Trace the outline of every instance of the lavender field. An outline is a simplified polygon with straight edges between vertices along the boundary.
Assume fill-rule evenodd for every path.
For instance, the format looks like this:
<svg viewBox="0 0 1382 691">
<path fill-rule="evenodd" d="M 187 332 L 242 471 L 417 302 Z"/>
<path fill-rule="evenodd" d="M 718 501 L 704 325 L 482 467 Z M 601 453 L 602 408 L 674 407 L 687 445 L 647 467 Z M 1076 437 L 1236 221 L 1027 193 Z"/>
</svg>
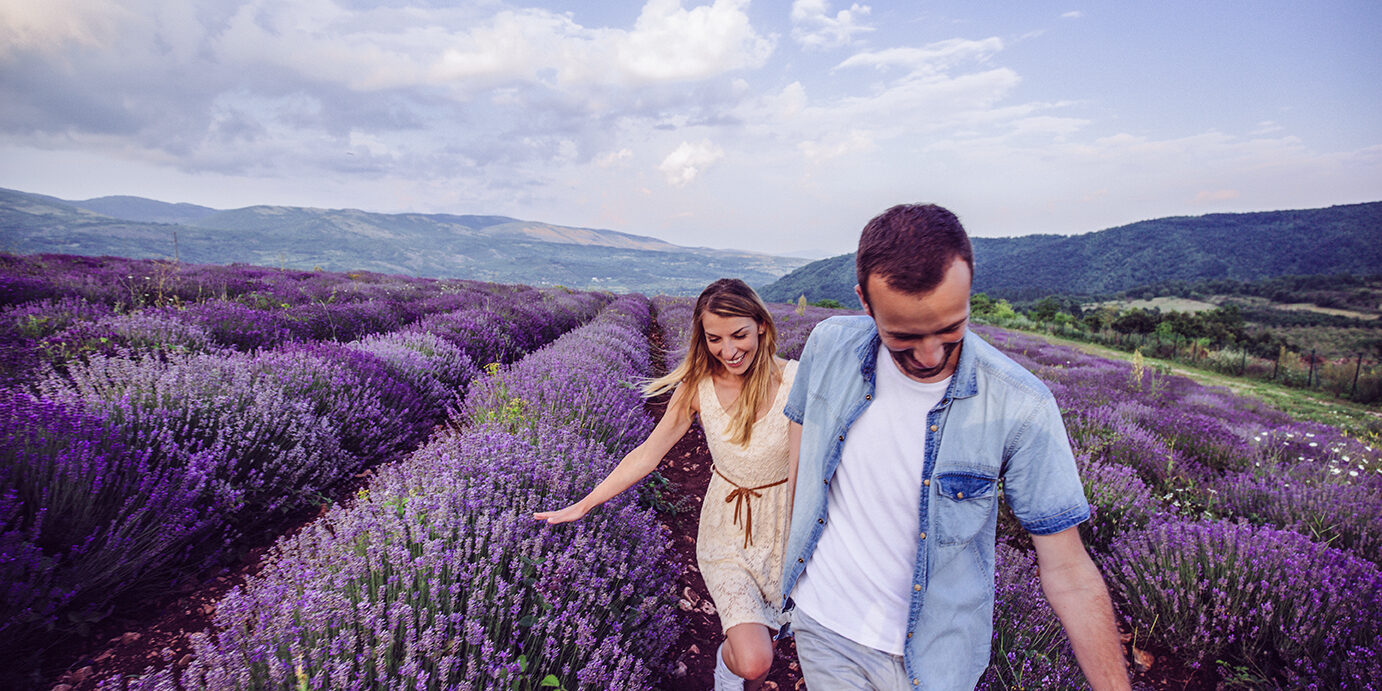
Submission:
<svg viewBox="0 0 1382 691">
<path fill-rule="evenodd" d="M 0 257 L 0 647 L 14 686 L 40 685 L 44 652 L 153 590 L 170 586 L 233 557 L 247 532 L 268 528 L 370 467 L 374 479 L 302 530 L 279 539 L 257 574 L 217 602 L 212 627 L 193 637 L 193 655 L 99 682 L 104 689 L 236 688 L 656 689 L 668 673 L 680 627 L 668 535 L 655 511 L 627 492 L 581 522 L 551 529 L 529 515 L 579 498 L 652 428 L 636 385 L 684 347 L 692 302 L 682 298 L 623 296 L 456 281 L 58 256 Z M 1062 405 L 1094 512 L 1084 535 L 1108 582 L 1131 645 L 1212 688 L 1370 689 L 1382 678 L 1382 460 L 1379 451 L 1326 426 L 1300 422 L 1246 398 L 998 329 L 975 330 L 1046 381 Z M 1001 521 L 993 661 L 982 688 L 1081 688 L 1078 669 L 1037 582 L 1035 562 L 1015 521 Z M 783 356 L 795 357 L 815 323 L 839 311 L 774 304 Z M 660 329 L 671 353 L 656 352 L 648 335 Z"/>
</svg>

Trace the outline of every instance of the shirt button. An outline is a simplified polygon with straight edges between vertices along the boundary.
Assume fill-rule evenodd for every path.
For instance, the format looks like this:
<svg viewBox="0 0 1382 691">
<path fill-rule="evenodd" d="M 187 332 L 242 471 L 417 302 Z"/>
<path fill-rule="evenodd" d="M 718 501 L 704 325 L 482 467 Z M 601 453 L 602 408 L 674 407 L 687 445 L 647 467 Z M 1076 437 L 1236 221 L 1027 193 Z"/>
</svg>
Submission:
<svg viewBox="0 0 1382 691">
<path fill-rule="evenodd" d="M 924 540 L 927 536 L 927 532 L 921 532 L 920 535 L 920 539 Z"/>
<path fill-rule="evenodd" d="M 823 517 L 822 519 L 818 519 L 818 523 L 823 525 L 824 523 Z"/>
<path fill-rule="evenodd" d="M 928 428 L 933 432 L 938 431 L 938 425 L 932 425 Z"/>
<path fill-rule="evenodd" d="M 844 441 L 845 437 L 842 434 L 838 436 L 838 440 L 840 441 Z"/>
<path fill-rule="evenodd" d="M 922 484 L 925 486 L 929 486 L 932 482 L 928 479 L 924 479 Z"/>
<path fill-rule="evenodd" d="M 919 684 L 919 679 L 913 679 L 913 684 L 914 686 L 918 686 Z"/>
<path fill-rule="evenodd" d="M 913 632 L 908 632 L 907 634 L 907 638 L 909 639 L 913 637 Z"/>
<path fill-rule="evenodd" d="M 918 592 L 922 590 L 922 586 L 919 584 L 915 584 L 914 587 L 914 591 L 918 591 Z"/>
<path fill-rule="evenodd" d="M 964 493 L 962 492 L 957 492 L 956 496 L 958 500 L 959 499 L 963 499 L 964 497 Z"/>
<path fill-rule="evenodd" d="M 798 563 L 804 563 L 804 559 L 803 558 L 799 558 L 798 561 Z"/>
<path fill-rule="evenodd" d="M 867 394 L 864 396 L 865 400 L 871 400 L 871 395 L 869 394 Z"/>
</svg>

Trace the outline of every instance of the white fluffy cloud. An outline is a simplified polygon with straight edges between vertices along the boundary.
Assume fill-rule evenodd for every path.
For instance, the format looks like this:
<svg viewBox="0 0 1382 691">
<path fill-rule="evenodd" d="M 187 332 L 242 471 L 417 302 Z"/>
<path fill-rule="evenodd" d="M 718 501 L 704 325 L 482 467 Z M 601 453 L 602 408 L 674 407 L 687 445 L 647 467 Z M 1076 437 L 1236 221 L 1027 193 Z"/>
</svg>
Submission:
<svg viewBox="0 0 1382 691">
<path fill-rule="evenodd" d="M 862 23 L 862 19 L 871 13 L 871 7 L 855 3 L 831 17 L 829 0 L 794 0 L 791 12 L 792 36 L 799 44 L 809 49 L 833 48 L 849 44 L 860 34 L 873 31 L 873 27 Z"/>
<path fill-rule="evenodd" d="M 772 53 L 775 41 L 756 32 L 745 13 L 745 0 L 716 0 L 713 4 L 686 9 L 679 0 L 647 0 L 632 29 L 585 27 L 570 15 L 539 8 L 506 9 L 485 17 L 463 9 L 432 8 L 345 10 L 329 0 L 290 3 L 279 0 L 258 0 L 242 5 L 218 45 L 223 54 L 237 61 L 266 63 L 352 89 L 371 90 L 421 86 L 445 86 L 464 96 L 504 84 L 539 84 L 560 88 L 577 88 L 591 84 L 638 85 L 700 80 L 734 70 L 761 66 Z"/>
<path fill-rule="evenodd" d="M 724 151 L 707 139 L 697 143 L 683 142 L 665 158 L 659 166 L 659 170 L 663 173 L 668 184 L 674 187 L 684 187 L 709 167 L 724 157 Z"/>
<path fill-rule="evenodd" d="M 860 53 L 852 56 L 839 64 L 836 70 L 858 67 L 871 67 L 880 70 L 896 67 L 915 73 L 940 73 L 965 61 L 986 59 L 1004 49 L 1000 38 L 993 37 L 980 40 L 952 39 L 934 43 L 921 47 L 900 47 Z"/>
</svg>

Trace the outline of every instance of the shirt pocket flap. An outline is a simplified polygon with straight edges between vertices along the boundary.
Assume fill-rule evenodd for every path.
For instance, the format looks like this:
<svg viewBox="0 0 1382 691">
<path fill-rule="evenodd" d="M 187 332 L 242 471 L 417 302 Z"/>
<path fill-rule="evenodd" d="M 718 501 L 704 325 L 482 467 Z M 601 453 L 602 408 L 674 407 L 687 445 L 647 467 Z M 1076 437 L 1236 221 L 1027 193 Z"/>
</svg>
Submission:
<svg viewBox="0 0 1382 691">
<path fill-rule="evenodd" d="M 946 472 L 937 475 L 938 491 L 940 495 L 955 501 L 963 501 L 993 496 L 998 479 L 971 472 Z"/>
</svg>

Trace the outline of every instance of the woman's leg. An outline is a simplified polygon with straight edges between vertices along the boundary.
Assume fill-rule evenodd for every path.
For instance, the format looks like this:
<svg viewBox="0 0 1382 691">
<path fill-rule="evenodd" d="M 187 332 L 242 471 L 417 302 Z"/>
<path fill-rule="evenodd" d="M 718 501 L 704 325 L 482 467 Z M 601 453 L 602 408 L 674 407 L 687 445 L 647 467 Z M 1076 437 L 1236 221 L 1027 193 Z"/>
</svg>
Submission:
<svg viewBox="0 0 1382 691">
<path fill-rule="evenodd" d="M 774 652 L 771 634 L 766 626 L 756 623 L 746 623 L 733 626 L 727 630 L 725 643 L 722 652 L 726 664 L 732 672 L 746 680 L 744 687 L 747 691 L 753 691 L 759 688 L 770 670 L 774 657 Z"/>
</svg>

